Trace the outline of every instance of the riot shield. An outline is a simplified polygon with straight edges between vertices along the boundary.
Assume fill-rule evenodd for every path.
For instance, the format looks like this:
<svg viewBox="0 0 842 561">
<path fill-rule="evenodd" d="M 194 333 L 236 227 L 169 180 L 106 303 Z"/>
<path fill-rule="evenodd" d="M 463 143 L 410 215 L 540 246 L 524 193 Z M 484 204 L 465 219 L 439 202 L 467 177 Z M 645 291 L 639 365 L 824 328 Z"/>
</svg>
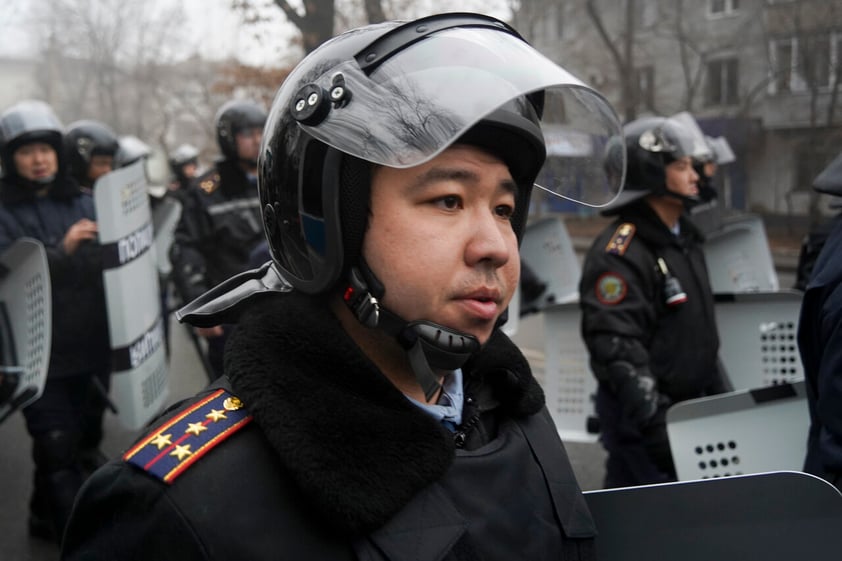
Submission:
<svg viewBox="0 0 842 561">
<path fill-rule="evenodd" d="M 804 463 L 810 420 L 804 381 L 791 384 L 783 384 L 750 390 L 743 390 L 685 401 L 675 404 L 668 410 L 666 418 L 670 447 L 679 480 L 714 478 L 779 470 L 799 470 Z"/>
<path fill-rule="evenodd" d="M 581 336 L 581 311 L 578 301 L 546 307 L 544 311 L 544 332 L 546 336 L 544 340 L 544 373 L 542 384 L 546 397 L 546 403 L 562 440 L 580 442 L 596 442 L 598 435 L 598 423 L 594 406 L 594 396 L 597 390 L 597 382 L 590 368 L 588 351 Z"/>
<path fill-rule="evenodd" d="M 39 398 L 43 392 L 48 370 L 51 341 L 51 320 L 52 314 L 50 281 L 46 253 L 41 243 L 34 239 L 20 238 L 0 256 L 0 351 L 0 368 L 8 396 L 0 405 L 0 422 L 16 410 L 24 407 Z"/>
<path fill-rule="evenodd" d="M 707 238 L 703 247 L 706 259 L 712 289 L 714 293 L 753 292 L 758 291 L 775 291 L 779 289 L 779 283 L 766 233 L 764 224 L 759 216 L 748 214 L 723 219 L 719 229 L 706 233 Z"/>
<path fill-rule="evenodd" d="M 161 409 L 169 392 L 169 384 L 158 276 L 158 269 L 146 180 L 142 161 L 106 174 L 97 181 L 94 191 L 100 242 L 103 247 L 103 271 L 112 351 L 112 399 L 116 406 L 121 424 L 131 430 L 138 430 Z"/>
<path fill-rule="evenodd" d="M 585 492 L 584 495 L 597 527 L 596 552 L 598 561 L 745 561 L 749 560 L 776 561 L 806 560 L 815 561 L 837 561 L 842 550 L 842 495 L 826 481 L 808 474 L 796 472 L 773 472 L 755 475 Z"/>
<path fill-rule="evenodd" d="M 784 383 L 795 382 L 804 378 L 803 368 L 797 346 L 796 340 L 802 296 L 800 292 L 793 290 L 780 290 L 773 292 L 762 291 L 753 293 L 716 294 L 716 320 L 720 336 L 720 357 L 734 389 L 752 389 Z"/>
<path fill-rule="evenodd" d="M 524 263 L 530 269 L 537 281 L 542 283 L 547 287 L 535 297 L 525 299 L 521 313 L 540 312 L 550 305 L 578 301 L 578 285 L 581 273 L 581 267 L 568 232 L 563 222 L 557 218 L 548 218 L 527 226 L 521 246 L 521 256 Z"/>
<path fill-rule="evenodd" d="M 172 197 L 164 197 L 153 207 L 151 217 L 154 236 L 154 241 L 158 271 L 161 278 L 168 278 L 172 270 L 172 265 L 169 258 L 169 250 L 174 240 L 175 232 L 181 216 L 182 206 L 178 200 Z"/>
</svg>

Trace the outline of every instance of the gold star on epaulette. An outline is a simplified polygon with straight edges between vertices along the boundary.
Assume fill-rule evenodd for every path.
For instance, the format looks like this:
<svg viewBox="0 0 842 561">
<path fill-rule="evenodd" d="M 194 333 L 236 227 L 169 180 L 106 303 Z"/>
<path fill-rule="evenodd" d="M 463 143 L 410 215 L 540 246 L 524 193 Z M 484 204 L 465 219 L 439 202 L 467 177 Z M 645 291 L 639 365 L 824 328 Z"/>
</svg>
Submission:
<svg viewBox="0 0 842 561">
<path fill-rule="evenodd" d="M 196 423 L 188 423 L 188 427 L 185 431 L 185 433 L 192 434 L 197 436 L 208 428 L 200 422 Z"/>
<path fill-rule="evenodd" d="M 167 446 L 172 445 L 171 438 L 171 434 L 158 434 L 151 440 L 150 444 L 154 445 L 160 450 Z"/>
<path fill-rule="evenodd" d="M 212 409 L 211 412 L 206 415 L 206 418 L 210 419 L 214 422 L 217 422 L 223 419 L 227 418 L 223 411 L 219 410 Z"/>
<path fill-rule="evenodd" d="M 190 444 L 186 445 L 175 445 L 175 449 L 169 455 L 177 457 L 180 462 L 186 457 L 192 455 L 192 453 L 190 450 Z"/>
</svg>

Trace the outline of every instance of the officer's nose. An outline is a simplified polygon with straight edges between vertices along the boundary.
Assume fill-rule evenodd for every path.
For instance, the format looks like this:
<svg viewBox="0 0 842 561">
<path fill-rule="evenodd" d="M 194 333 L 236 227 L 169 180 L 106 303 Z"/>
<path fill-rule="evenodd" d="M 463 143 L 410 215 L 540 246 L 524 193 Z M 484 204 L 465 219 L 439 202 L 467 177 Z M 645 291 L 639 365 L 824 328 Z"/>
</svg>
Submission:
<svg viewBox="0 0 842 561">
<path fill-rule="evenodd" d="M 511 259 L 512 251 L 516 251 L 516 245 L 514 232 L 509 221 L 502 218 L 492 210 L 484 209 L 476 211 L 466 250 L 466 260 L 471 266 L 481 262 L 487 262 L 495 267 L 499 267 L 505 264 Z"/>
</svg>

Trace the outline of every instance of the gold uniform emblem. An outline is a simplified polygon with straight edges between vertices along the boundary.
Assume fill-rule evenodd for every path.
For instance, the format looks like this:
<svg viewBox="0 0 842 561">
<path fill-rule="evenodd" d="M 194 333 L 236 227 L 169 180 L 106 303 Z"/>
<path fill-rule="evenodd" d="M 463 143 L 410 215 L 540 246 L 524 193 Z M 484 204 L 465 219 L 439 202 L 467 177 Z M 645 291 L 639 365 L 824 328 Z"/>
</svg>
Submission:
<svg viewBox="0 0 842 561">
<path fill-rule="evenodd" d="M 605 251 L 607 253 L 623 256 L 626 251 L 635 234 L 636 228 L 633 223 L 622 223 L 615 231 L 612 237 L 606 246 Z"/>
</svg>

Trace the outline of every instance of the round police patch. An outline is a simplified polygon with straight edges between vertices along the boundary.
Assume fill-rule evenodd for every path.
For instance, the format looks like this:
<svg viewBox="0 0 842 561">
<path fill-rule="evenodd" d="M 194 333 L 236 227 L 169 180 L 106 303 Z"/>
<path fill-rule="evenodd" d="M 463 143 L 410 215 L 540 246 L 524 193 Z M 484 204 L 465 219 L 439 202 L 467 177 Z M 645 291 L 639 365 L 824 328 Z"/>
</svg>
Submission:
<svg viewBox="0 0 842 561">
<path fill-rule="evenodd" d="M 614 305 L 622 301 L 625 297 L 627 293 L 627 283 L 619 274 L 613 273 L 604 273 L 597 279 L 595 288 L 597 299 L 602 303 L 608 305 Z"/>
</svg>

